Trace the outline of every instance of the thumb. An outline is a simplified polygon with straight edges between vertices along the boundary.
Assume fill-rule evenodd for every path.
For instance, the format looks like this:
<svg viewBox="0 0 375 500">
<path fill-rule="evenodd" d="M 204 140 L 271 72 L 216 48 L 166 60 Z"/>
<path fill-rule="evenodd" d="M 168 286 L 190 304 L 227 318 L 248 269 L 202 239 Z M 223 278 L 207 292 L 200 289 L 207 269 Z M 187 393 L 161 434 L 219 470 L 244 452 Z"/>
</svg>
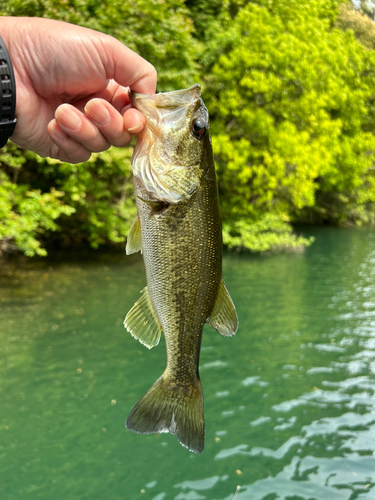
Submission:
<svg viewBox="0 0 375 500">
<path fill-rule="evenodd" d="M 128 87 L 133 91 L 145 94 L 152 94 L 156 93 L 157 74 L 156 70 L 152 64 L 111 36 L 103 35 L 103 39 L 101 39 L 101 46 L 104 51 L 102 60 L 104 64 L 108 79 L 113 79 L 119 84 L 123 86 Z"/>
</svg>

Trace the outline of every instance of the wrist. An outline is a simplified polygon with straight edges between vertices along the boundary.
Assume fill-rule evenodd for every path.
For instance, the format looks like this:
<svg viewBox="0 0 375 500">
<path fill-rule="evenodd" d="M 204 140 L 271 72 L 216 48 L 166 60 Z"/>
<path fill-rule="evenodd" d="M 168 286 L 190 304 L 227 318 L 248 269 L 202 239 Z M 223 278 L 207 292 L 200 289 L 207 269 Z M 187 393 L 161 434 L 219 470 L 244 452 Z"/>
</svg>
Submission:
<svg viewBox="0 0 375 500">
<path fill-rule="evenodd" d="M 10 56 L 4 39 L 0 35 L 0 149 L 6 145 L 7 141 L 13 134 L 15 126 L 17 121 L 15 117 L 16 101 L 16 88 L 14 72 Z"/>
</svg>

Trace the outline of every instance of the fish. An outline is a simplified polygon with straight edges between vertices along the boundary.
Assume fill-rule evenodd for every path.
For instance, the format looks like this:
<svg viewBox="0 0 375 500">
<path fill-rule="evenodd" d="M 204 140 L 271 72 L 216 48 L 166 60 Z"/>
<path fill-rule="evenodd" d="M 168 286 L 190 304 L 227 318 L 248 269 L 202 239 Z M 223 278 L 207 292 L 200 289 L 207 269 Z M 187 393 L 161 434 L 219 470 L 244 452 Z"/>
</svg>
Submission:
<svg viewBox="0 0 375 500">
<path fill-rule="evenodd" d="M 168 432 L 174 435 L 183 446 L 199 454 L 203 452 L 205 431 L 202 388 L 198 369 L 203 328 L 206 322 L 224 336 L 234 336 L 238 327 L 237 312 L 222 277 L 222 231 L 217 182 L 210 133 L 209 115 L 201 96 L 200 85 L 196 84 L 187 89 L 150 95 L 129 92 L 129 98 L 133 106 L 142 113 L 146 120 L 145 130 L 138 135 L 132 158 L 133 183 L 137 209 L 137 216 L 127 237 L 126 250 L 127 255 L 140 251 L 143 255 L 147 285 L 141 292 L 141 296 L 126 316 L 124 325 L 133 337 L 149 348 L 158 345 L 162 331 L 165 337 L 167 360 L 165 371 L 132 409 L 126 422 L 126 427 L 136 433 L 144 434 Z"/>
</svg>

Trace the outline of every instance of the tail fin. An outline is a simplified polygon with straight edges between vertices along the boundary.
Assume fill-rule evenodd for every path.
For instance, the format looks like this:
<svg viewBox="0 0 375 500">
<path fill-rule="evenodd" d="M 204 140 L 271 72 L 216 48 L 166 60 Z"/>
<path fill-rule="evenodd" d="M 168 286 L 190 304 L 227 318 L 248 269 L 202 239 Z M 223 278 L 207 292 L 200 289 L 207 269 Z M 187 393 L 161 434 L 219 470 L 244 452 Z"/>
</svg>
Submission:
<svg viewBox="0 0 375 500">
<path fill-rule="evenodd" d="M 169 432 L 175 436 L 181 444 L 190 450 L 199 454 L 202 453 L 204 446 L 204 430 L 203 397 L 201 382 L 197 376 L 195 385 L 188 388 L 179 388 L 176 384 L 169 381 L 167 376 L 164 373 L 153 385 L 139 401 L 132 410 L 126 422 L 126 427 L 136 433 L 144 434 L 155 433 Z"/>
</svg>

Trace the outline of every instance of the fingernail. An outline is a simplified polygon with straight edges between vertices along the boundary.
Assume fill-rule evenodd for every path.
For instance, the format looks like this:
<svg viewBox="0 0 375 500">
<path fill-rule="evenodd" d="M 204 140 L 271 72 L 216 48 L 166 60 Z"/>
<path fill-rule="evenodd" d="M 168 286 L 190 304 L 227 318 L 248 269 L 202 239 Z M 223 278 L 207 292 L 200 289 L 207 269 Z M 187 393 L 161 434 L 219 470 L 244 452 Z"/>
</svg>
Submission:
<svg viewBox="0 0 375 500">
<path fill-rule="evenodd" d="M 144 127 L 144 124 L 141 122 L 139 122 L 139 123 L 132 127 L 126 130 L 132 134 L 136 134 L 142 131 Z"/>
<path fill-rule="evenodd" d="M 106 107 L 102 105 L 91 105 L 88 103 L 85 108 L 85 112 L 89 115 L 90 118 L 96 125 L 101 126 L 105 126 L 110 120 L 110 114 Z"/>
<path fill-rule="evenodd" d="M 78 130 L 81 124 L 81 119 L 71 108 L 63 110 L 65 108 L 61 107 L 56 110 L 56 116 L 59 122 L 64 126 L 74 131 Z"/>
</svg>

